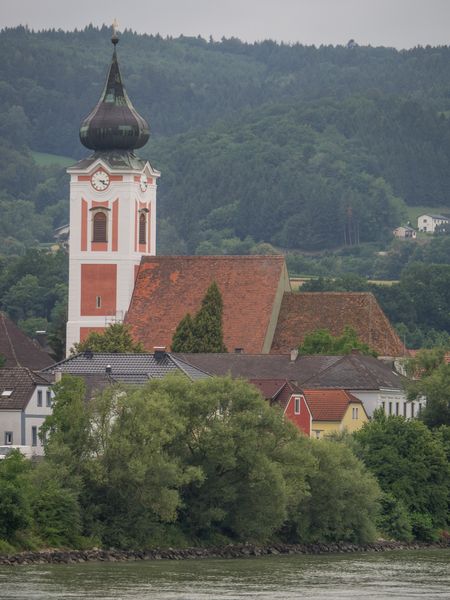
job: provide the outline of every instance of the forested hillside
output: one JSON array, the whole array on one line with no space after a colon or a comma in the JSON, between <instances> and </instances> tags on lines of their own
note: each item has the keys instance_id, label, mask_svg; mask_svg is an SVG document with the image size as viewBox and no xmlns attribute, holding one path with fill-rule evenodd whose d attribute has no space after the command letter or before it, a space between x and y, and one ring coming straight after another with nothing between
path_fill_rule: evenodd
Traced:
<instances>
[{"instance_id":1,"label":"forested hillside","mask_svg":"<svg viewBox=\"0 0 450 600\"><path fill-rule=\"evenodd\" d=\"M448 244L427 243L391 245L393 227L407 221L407 207L431 206L450 211L450 47L430 47L399 51L392 48L312 46L280 44L270 41L248 44L235 39L167 38L124 31L119 46L119 60L127 90L137 110L149 120L152 138L139 153L162 171L158 195L158 253L238 254L286 251L291 272L327 276L352 272L365 277L400 278L402 269L411 261L450 263ZM51 242L53 230L68 221L68 179L63 169L46 157L44 167L34 161L36 151L78 159L88 153L77 140L80 121L92 108L102 91L112 51L109 28L88 27L81 31L31 31L22 27L0 31L0 162L0 256L15 257L0 262L0 287L6 290L10 271L27 249ZM12 315L17 319L51 318L51 302L45 310ZM13 299L0 298L0 308L9 308ZM425 327L425 323L407 323L407 327Z\"/></svg>"},{"instance_id":2,"label":"forested hillside","mask_svg":"<svg viewBox=\"0 0 450 600\"><path fill-rule=\"evenodd\" d=\"M218 41L193 38L164 39L157 35L140 35L124 32L119 49L121 66L129 93L139 111L149 120L153 134L150 144L140 152L162 171L159 217L164 218L162 248L165 252L164 239L177 239L180 248L191 252L213 249L220 252L223 240L252 238L253 242L268 242L284 248L314 249L352 243L387 239L390 229L405 217L401 204L450 205L450 172L447 166L450 156L450 48L426 48L401 51L389 48L282 45L269 41L247 45L235 39ZM0 130L4 168L0 181L0 202L8 217L2 223L2 234L25 244L50 238L50 230L67 219L66 192L60 173L37 171L25 148L77 158L86 153L78 141L78 125L99 97L110 58L109 28L89 28L74 32L50 31L34 33L25 28L5 29L0 34L0 51L5 58L0 67ZM16 227L25 210L30 217L25 225Z\"/></svg>"}]
</instances>

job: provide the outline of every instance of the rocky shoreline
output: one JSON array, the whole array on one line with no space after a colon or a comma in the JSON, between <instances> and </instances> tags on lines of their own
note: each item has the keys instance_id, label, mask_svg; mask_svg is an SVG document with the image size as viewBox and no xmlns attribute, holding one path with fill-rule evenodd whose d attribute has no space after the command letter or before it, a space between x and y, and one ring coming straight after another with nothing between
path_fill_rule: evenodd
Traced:
<instances>
[{"instance_id":1,"label":"rocky shoreline","mask_svg":"<svg viewBox=\"0 0 450 600\"><path fill-rule=\"evenodd\" d=\"M441 549L450 547L450 543L427 543L419 542L409 543L390 541L379 541L362 545L347 543L289 544L273 544L262 547L250 544L230 545L221 547L173 549L174 548L145 550L139 551L110 549L106 550L99 549L83 550L56 550L28 551L10 555L0 555L0 565L7 565L11 566L41 564L68 564L90 562L90 561L111 562L137 560L181 560L219 558L223 559L253 557L272 555L289 555L302 554L311 555L380 552L399 550Z\"/></svg>"}]
</instances>

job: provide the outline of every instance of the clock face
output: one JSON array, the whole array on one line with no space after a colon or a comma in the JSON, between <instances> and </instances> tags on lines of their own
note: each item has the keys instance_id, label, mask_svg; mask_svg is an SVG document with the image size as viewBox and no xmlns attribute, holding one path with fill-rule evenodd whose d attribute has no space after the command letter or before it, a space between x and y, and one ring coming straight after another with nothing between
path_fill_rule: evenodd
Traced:
<instances>
[{"instance_id":1,"label":"clock face","mask_svg":"<svg viewBox=\"0 0 450 600\"><path fill-rule=\"evenodd\" d=\"M109 185L110 179L108 174L103 170L98 170L92 175L91 179L91 183L95 190L102 191L106 189Z\"/></svg>"},{"instance_id":2,"label":"clock face","mask_svg":"<svg viewBox=\"0 0 450 600\"><path fill-rule=\"evenodd\" d=\"M142 174L140 178L140 188L142 192L145 192L147 189L148 185L147 176L144 174Z\"/></svg>"}]
</instances>

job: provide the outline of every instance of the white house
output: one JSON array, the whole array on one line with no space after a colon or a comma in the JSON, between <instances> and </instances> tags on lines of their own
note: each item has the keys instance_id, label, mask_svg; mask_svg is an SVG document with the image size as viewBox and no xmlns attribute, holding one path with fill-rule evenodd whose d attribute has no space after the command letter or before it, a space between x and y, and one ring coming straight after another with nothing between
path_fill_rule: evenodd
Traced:
<instances>
[{"instance_id":1,"label":"white house","mask_svg":"<svg viewBox=\"0 0 450 600\"><path fill-rule=\"evenodd\" d=\"M438 226L447 225L450 223L450 219L446 216L429 214L423 214L418 217L418 230L422 232L435 233L436 227Z\"/></svg>"},{"instance_id":2,"label":"white house","mask_svg":"<svg viewBox=\"0 0 450 600\"><path fill-rule=\"evenodd\" d=\"M0 368L0 446L30 446L34 455L43 455L43 447L39 435L39 431L46 417L52 413L52 403L53 395L50 377L38 374L25 367Z\"/></svg>"}]
</instances>

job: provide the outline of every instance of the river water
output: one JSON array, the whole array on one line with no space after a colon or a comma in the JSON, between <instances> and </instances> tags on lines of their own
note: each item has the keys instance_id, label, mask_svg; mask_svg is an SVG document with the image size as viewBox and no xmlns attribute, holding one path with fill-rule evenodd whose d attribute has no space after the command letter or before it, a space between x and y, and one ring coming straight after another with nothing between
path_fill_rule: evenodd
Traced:
<instances>
[{"instance_id":1,"label":"river water","mask_svg":"<svg viewBox=\"0 0 450 600\"><path fill-rule=\"evenodd\" d=\"M111 563L91 563L68 565L40 565L17 567L0 567L0 600L104 599L139 600L182 600L251 599L276 600L307 599L321 600L358 598L363 600L378 599L450 599L450 550L398 551L373 554L310 556L281 556L227 560L214 559L200 560Z\"/></svg>"}]
</instances>

